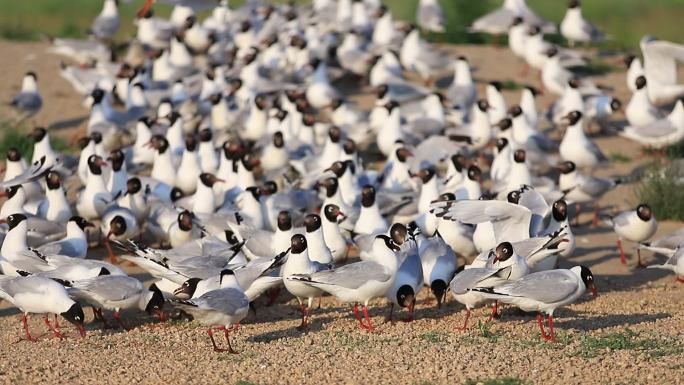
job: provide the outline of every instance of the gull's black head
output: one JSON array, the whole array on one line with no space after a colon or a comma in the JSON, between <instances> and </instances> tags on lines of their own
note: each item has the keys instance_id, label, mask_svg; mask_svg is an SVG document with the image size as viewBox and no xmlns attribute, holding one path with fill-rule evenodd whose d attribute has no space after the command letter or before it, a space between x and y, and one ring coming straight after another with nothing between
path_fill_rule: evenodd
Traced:
<instances>
[{"instance_id":1,"label":"gull's black head","mask_svg":"<svg viewBox=\"0 0 684 385\"><path fill-rule=\"evenodd\" d=\"M180 213L179 214L177 219L179 227L182 231L191 231L193 227L193 220L194 216L190 211L186 210L185 210Z\"/></svg>"},{"instance_id":2,"label":"gull's black head","mask_svg":"<svg viewBox=\"0 0 684 385\"><path fill-rule=\"evenodd\" d=\"M521 194L519 190L512 190L514 191L510 191L507 195L507 200L509 203L518 204Z\"/></svg>"},{"instance_id":3,"label":"gull's black head","mask_svg":"<svg viewBox=\"0 0 684 385\"><path fill-rule=\"evenodd\" d=\"M553 217L557 222L561 222L566 220L567 218L567 204L564 199L563 201L562 199L553 203L552 208L552 213Z\"/></svg>"},{"instance_id":4,"label":"gull's black head","mask_svg":"<svg viewBox=\"0 0 684 385\"><path fill-rule=\"evenodd\" d=\"M123 152L120 150L115 150L110 153L110 157L108 159L111 161L112 165L112 169L115 171L120 171L123 165L125 160L125 156Z\"/></svg>"},{"instance_id":5,"label":"gull's black head","mask_svg":"<svg viewBox=\"0 0 684 385\"><path fill-rule=\"evenodd\" d=\"M292 220L289 211L284 210L279 212L277 219L277 226L280 231L288 231L292 229Z\"/></svg>"},{"instance_id":6,"label":"gull's black head","mask_svg":"<svg viewBox=\"0 0 684 385\"><path fill-rule=\"evenodd\" d=\"M45 176L47 188L50 190L54 190L60 188L61 186L61 179L60 174L54 171L49 171Z\"/></svg>"},{"instance_id":7,"label":"gull's black head","mask_svg":"<svg viewBox=\"0 0 684 385\"><path fill-rule=\"evenodd\" d=\"M133 177L128 179L127 184L127 189L126 194L128 194L132 195L137 193L141 191L142 189L142 184L139 178L137 177Z\"/></svg>"},{"instance_id":8,"label":"gull's black head","mask_svg":"<svg viewBox=\"0 0 684 385\"><path fill-rule=\"evenodd\" d=\"M496 145L497 149L499 152L503 150L508 144L508 140L507 139L503 137L500 137L496 139Z\"/></svg>"},{"instance_id":9,"label":"gull's black head","mask_svg":"<svg viewBox=\"0 0 684 385\"><path fill-rule=\"evenodd\" d=\"M369 185L365 185L362 189L362 193L361 202L363 207L372 207L375 202L375 189L373 186Z\"/></svg>"},{"instance_id":10,"label":"gull's black head","mask_svg":"<svg viewBox=\"0 0 684 385\"><path fill-rule=\"evenodd\" d=\"M22 157L21 152L16 148L12 147L7 151L6 158L9 161L13 162L20 161Z\"/></svg>"},{"instance_id":11,"label":"gull's black head","mask_svg":"<svg viewBox=\"0 0 684 385\"><path fill-rule=\"evenodd\" d=\"M482 173L481 169L477 166L476 165L472 165L468 167L468 178L473 181L477 181L480 182L482 178Z\"/></svg>"},{"instance_id":12,"label":"gull's black head","mask_svg":"<svg viewBox=\"0 0 684 385\"><path fill-rule=\"evenodd\" d=\"M300 234L296 234L291 237L291 253L294 254L300 254L305 251L307 247L307 243L305 237Z\"/></svg>"},{"instance_id":13,"label":"gull's black head","mask_svg":"<svg viewBox=\"0 0 684 385\"><path fill-rule=\"evenodd\" d=\"M308 214L305 216L304 223L306 230L306 232L309 233L316 231L320 229L322 224L320 216L316 214Z\"/></svg>"},{"instance_id":14,"label":"gull's black head","mask_svg":"<svg viewBox=\"0 0 684 385\"><path fill-rule=\"evenodd\" d=\"M73 222L77 224L80 229L84 231L88 227L94 227L94 224L90 222L79 216L73 216L67 221L69 222Z\"/></svg>"},{"instance_id":15,"label":"gull's black head","mask_svg":"<svg viewBox=\"0 0 684 385\"><path fill-rule=\"evenodd\" d=\"M517 163L524 163L526 159L526 154L525 150L521 149L519 149L514 152L514 161Z\"/></svg>"},{"instance_id":16,"label":"gull's black head","mask_svg":"<svg viewBox=\"0 0 684 385\"><path fill-rule=\"evenodd\" d=\"M122 216L118 215L111 219L110 224L110 231L109 231L111 235L120 236L122 236L127 230L127 225L125 220Z\"/></svg>"},{"instance_id":17,"label":"gull's black head","mask_svg":"<svg viewBox=\"0 0 684 385\"><path fill-rule=\"evenodd\" d=\"M645 87L647 85L647 81L645 77L646 76L639 76L635 81L635 85L637 89L641 89Z\"/></svg>"},{"instance_id":18,"label":"gull's black head","mask_svg":"<svg viewBox=\"0 0 684 385\"><path fill-rule=\"evenodd\" d=\"M501 242L495 249L496 260L499 261L505 261L509 259L513 254L513 248L511 243L509 242Z\"/></svg>"},{"instance_id":19,"label":"gull's black head","mask_svg":"<svg viewBox=\"0 0 684 385\"><path fill-rule=\"evenodd\" d=\"M83 326L85 318L84 317L84 313L82 307L78 303L74 303L68 310L60 314L61 316L69 322L77 326L81 332L83 336L85 333Z\"/></svg>"},{"instance_id":20,"label":"gull's black head","mask_svg":"<svg viewBox=\"0 0 684 385\"><path fill-rule=\"evenodd\" d=\"M445 281L441 279L433 280L430 285L430 289L432 293L436 298L438 307L441 307L442 302L445 300L448 285Z\"/></svg>"},{"instance_id":21,"label":"gull's black head","mask_svg":"<svg viewBox=\"0 0 684 385\"><path fill-rule=\"evenodd\" d=\"M43 140L47 135L47 131L45 128L41 127L36 127L28 136L36 142L39 142Z\"/></svg>"},{"instance_id":22,"label":"gull's black head","mask_svg":"<svg viewBox=\"0 0 684 385\"><path fill-rule=\"evenodd\" d=\"M9 226L9 230L11 230L15 228L22 222L28 219L27 218L24 214L19 213L15 213L8 216L5 221L8 225Z\"/></svg>"},{"instance_id":23,"label":"gull's black head","mask_svg":"<svg viewBox=\"0 0 684 385\"><path fill-rule=\"evenodd\" d=\"M400 306L405 308L411 306L415 303L415 293L412 287L408 285L402 285L397 291L396 295L397 297L397 302Z\"/></svg>"},{"instance_id":24,"label":"gull's black head","mask_svg":"<svg viewBox=\"0 0 684 385\"><path fill-rule=\"evenodd\" d=\"M509 108L509 114L514 117L517 117L523 114L522 108L518 105L516 105Z\"/></svg>"},{"instance_id":25,"label":"gull's black head","mask_svg":"<svg viewBox=\"0 0 684 385\"><path fill-rule=\"evenodd\" d=\"M94 154L89 157L87 162L90 172L95 175L102 175L102 166L107 166L106 162L99 156Z\"/></svg>"},{"instance_id":26,"label":"gull's black head","mask_svg":"<svg viewBox=\"0 0 684 385\"><path fill-rule=\"evenodd\" d=\"M571 173L576 170L576 166L574 162L570 161L565 161L558 166L559 171L563 174L567 174Z\"/></svg>"},{"instance_id":27,"label":"gull's black head","mask_svg":"<svg viewBox=\"0 0 684 385\"><path fill-rule=\"evenodd\" d=\"M641 220L646 222L652 220L650 219L654 216L652 210L649 205L645 204L641 204L637 206L636 211L637 215Z\"/></svg>"},{"instance_id":28,"label":"gull's black head","mask_svg":"<svg viewBox=\"0 0 684 385\"><path fill-rule=\"evenodd\" d=\"M408 235L408 231L405 225L400 223L394 223L391 227L389 232L390 236L395 244L401 245L405 242Z\"/></svg>"}]
</instances>

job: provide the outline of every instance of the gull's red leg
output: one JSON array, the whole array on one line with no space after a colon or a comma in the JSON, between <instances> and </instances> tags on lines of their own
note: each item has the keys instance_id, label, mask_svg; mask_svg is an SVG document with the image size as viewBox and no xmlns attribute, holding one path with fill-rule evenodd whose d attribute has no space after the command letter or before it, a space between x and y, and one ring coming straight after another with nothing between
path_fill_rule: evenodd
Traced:
<instances>
[{"instance_id":1,"label":"gull's red leg","mask_svg":"<svg viewBox=\"0 0 684 385\"><path fill-rule=\"evenodd\" d=\"M616 243L617 243L617 248L619 249L620 255L620 259L622 264L625 265L627 264L626 259L625 253L623 248L622 243L620 239L618 239Z\"/></svg>"},{"instance_id":2,"label":"gull's red leg","mask_svg":"<svg viewBox=\"0 0 684 385\"><path fill-rule=\"evenodd\" d=\"M541 335L542 339L546 340L547 339L547 335L544 329L543 321L542 318L541 313L537 313L536 319L541 332Z\"/></svg>"},{"instance_id":3,"label":"gull's red leg","mask_svg":"<svg viewBox=\"0 0 684 385\"><path fill-rule=\"evenodd\" d=\"M228 347L227 351L232 354L238 354L238 352L234 350L233 349L231 345L229 336L230 332L230 329L223 327L224 333L228 346Z\"/></svg>"},{"instance_id":4,"label":"gull's red leg","mask_svg":"<svg viewBox=\"0 0 684 385\"><path fill-rule=\"evenodd\" d=\"M117 324L120 328L125 330L129 330L129 329L123 322L120 317L120 313L118 312L114 312L113 315L114 319L116 320Z\"/></svg>"},{"instance_id":5,"label":"gull's red leg","mask_svg":"<svg viewBox=\"0 0 684 385\"><path fill-rule=\"evenodd\" d=\"M467 329L468 322L471 315L471 311L468 307L466 310L466 315L463 326L460 328L455 329L458 331L466 331Z\"/></svg>"},{"instance_id":6,"label":"gull's red leg","mask_svg":"<svg viewBox=\"0 0 684 385\"><path fill-rule=\"evenodd\" d=\"M553 325L553 317L552 315L548 315L548 322L550 330L547 340L551 342L556 342L555 333Z\"/></svg>"},{"instance_id":7,"label":"gull's red leg","mask_svg":"<svg viewBox=\"0 0 684 385\"><path fill-rule=\"evenodd\" d=\"M226 350L224 349L220 349L216 344L213 336L213 332L212 328L208 328L207 332L210 338L213 348L214 351L217 352L222 352Z\"/></svg>"},{"instance_id":8,"label":"gull's red leg","mask_svg":"<svg viewBox=\"0 0 684 385\"><path fill-rule=\"evenodd\" d=\"M33 342L37 341L37 338L32 337L28 326L28 319L26 314L23 314L22 317L22 323L24 331L25 331L26 337L27 340Z\"/></svg>"},{"instance_id":9,"label":"gull's red leg","mask_svg":"<svg viewBox=\"0 0 684 385\"><path fill-rule=\"evenodd\" d=\"M364 315L367 322L367 329L369 332L373 332L375 330L370 319L368 311L367 306L364 305L363 310Z\"/></svg>"}]
</instances>

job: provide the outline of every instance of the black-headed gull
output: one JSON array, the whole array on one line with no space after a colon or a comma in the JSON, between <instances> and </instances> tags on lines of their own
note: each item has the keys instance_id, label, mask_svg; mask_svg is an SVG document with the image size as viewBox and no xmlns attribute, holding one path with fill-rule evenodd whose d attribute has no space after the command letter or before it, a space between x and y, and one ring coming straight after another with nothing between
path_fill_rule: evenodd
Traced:
<instances>
[{"instance_id":1,"label":"black-headed gull","mask_svg":"<svg viewBox=\"0 0 684 385\"><path fill-rule=\"evenodd\" d=\"M418 6L416 19L418 24L422 29L433 32L442 33L445 31L445 19L443 9L437 0L420 0Z\"/></svg>"},{"instance_id":2,"label":"black-headed gull","mask_svg":"<svg viewBox=\"0 0 684 385\"><path fill-rule=\"evenodd\" d=\"M673 271L676 276L676 282L680 283L684 283L684 250L681 246L671 249L659 247L641 245L638 247L642 248L666 255L668 258L663 264L649 265L648 268L655 268Z\"/></svg>"},{"instance_id":3,"label":"black-headed gull","mask_svg":"<svg viewBox=\"0 0 684 385\"><path fill-rule=\"evenodd\" d=\"M354 313L362 328L371 332L375 330L370 319L367 307L370 300L374 298L385 296L393 284L399 263L396 253L400 248L386 235L377 235L373 241L372 252L372 259L349 264L334 269L306 274L296 274L285 277L286 288L289 283L296 283L330 293L342 302L354 303ZM366 322L364 323L358 311L358 303L363 303L363 312Z\"/></svg>"},{"instance_id":4,"label":"black-headed gull","mask_svg":"<svg viewBox=\"0 0 684 385\"><path fill-rule=\"evenodd\" d=\"M22 322L27 340L34 341L38 339L31 336L27 322L29 314L44 314L46 323L57 338L64 338L56 321L54 326L49 323L48 314L58 314L77 327L82 337L85 337L84 320L84 314L80 305L72 300L63 286L51 279L42 277L13 277L0 275L0 298L4 299L22 311Z\"/></svg>"},{"instance_id":5,"label":"black-headed gull","mask_svg":"<svg viewBox=\"0 0 684 385\"><path fill-rule=\"evenodd\" d=\"M625 109L625 115L630 126L645 126L655 122L663 117L663 112L653 105L649 98L647 88L648 86L646 76L640 75L634 81L633 89L634 88L632 96Z\"/></svg>"},{"instance_id":6,"label":"black-headed gull","mask_svg":"<svg viewBox=\"0 0 684 385\"><path fill-rule=\"evenodd\" d=\"M392 239L401 248L398 253L400 260L399 267L392 288L389 289L386 296L391 302L390 312L387 318L389 322L393 321L393 311L395 305L408 310L408 317L402 320L408 322L413 321L413 316L417 295L424 286L422 266L415 240L409 234L407 228L403 224L395 223L390 229L390 235Z\"/></svg>"},{"instance_id":7,"label":"black-headed gull","mask_svg":"<svg viewBox=\"0 0 684 385\"><path fill-rule=\"evenodd\" d=\"M617 242L617 246L620 252L621 263L626 266L626 258L622 244L623 239L638 243L646 241L654 235L657 229L657 222L651 208L646 204L639 204L635 209L624 211L614 216L609 216L606 222L613 227L613 229L618 236ZM640 250L638 247L637 250L638 259L637 266L644 267L641 261Z\"/></svg>"},{"instance_id":8,"label":"black-headed gull","mask_svg":"<svg viewBox=\"0 0 684 385\"><path fill-rule=\"evenodd\" d=\"M602 32L586 20L582 14L582 12L579 0L570 0L568 3L568 7L565 15L560 25L560 32L569 42L571 47L575 45L576 42L585 43L589 43L603 40L605 37L603 32Z\"/></svg>"},{"instance_id":9,"label":"black-headed gull","mask_svg":"<svg viewBox=\"0 0 684 385\"><path fill-rule=\"evenodd\" d=\"M597 295L592 272L585 266L576 266L571 269L559 269L528 274L512 282L489 289L473 289L487 298L515 305L524 311L533 311L538 312L537 319L543 339L548 341L555 342L555 335L553 323L553 314L555 310L574 302L582 296L587 289L591 290L593 295ZM548 326L550 330L548 335L544 330L541 313L547 314Z\"/></svg>"},{"instance_id":10,"label":"black-headed gull","mask_svg":"<svg viewBox=\"0 0 684 385\"><path fill-rule=\"evenodd\" d=\"M147 289L138 279L123 275L101 275L96 277L69 282L67 288L69 295L77 301L92 306L95 319L100 321L107 325L102 313L102 309L112 310L115 321L123 329L127 329L120 317L120 309L137 309L156 314L164 322L165 316L162 311L164 303L164 296L154 283Z\"/></svg>"},{"instance_id":11,"label":"black-headed gull","mask_svg":"<svg viewBox=\"0 0 684 385\"><path fill-rule=\"evenodd\" d=\"M577 205L575 214L576 224L578 223L581 204L592 202L594 203L594 217L592 222L595 227L598 223L598 215L599 211L598 200L606 193L622 183L622 179L618 178L601 178L586 174L580 173L573 161L565 161L558 166L560 173L558 187L563 193L566 200Z\"/></svg>"},{"instance_id":12,"label":"black-headed gull","mask_svg":"<svg viewBox=\"0 0 684 385\"><path fill-rule=\"evenodd\" d=\"M90 31L97 39L105 41L110 41L118 31L120 23L118 8L118 0L105 0L102 9L100 13L93 22L91 26Z\"/></svg>"},{"instance_id":13,"label":"black-headed gull","mask_svg":"<svg viewBox=\"0 0 684 385\"><path fill-rule=\"evenodd\" d=\"M42 108L42 99L38 91L37 76L34 72L27 72L24 76L22 82L21 91L13 99L10 104L17 112L17 121L21 121L34 115Z\"/></svg>"},{"instance_id":14,"label":"black-headed gull","mask_svg":"<svg viewBox=\"0 0 684 385\"><path fill-rule=\"evenodd\" d=\"M572 111L563 118L568 124L565 134L559 146L559 151L562 159L572 161L579 168L591 168L601 163L607 162L608 160L597 144L587 137L584 131L583 114L579 111Z\"/></svg>"},{"instance_id":15,"label":"black-headed gull","mask_svg":"<svg viewBox=\"0 0 684 385\"><path fill-rule=\"evenodd\" d=\"M219 352L228 351L229 353L236 354L230 343L229 334L231 330L235 330L239 324L241 320L247 316L249 309L249 300L239 285L232 270L227 269L220 272L220 284L221 288L207 292L197 298L186 300L171 300L170 303L175 306L192 315L194 319L209 327L207 331L212 343L214 351ZM214 330L223 330L229 347L226 349L222 349L218 348L214 340L213 335Z\"/></svg>"},{"instance_id":16,"label":"black-headed gull","mask_svg":"<svg viewBox=\"0 0 684 385\"><path fill-rule=\"evenodd\" d=\"M680 99L676 103L674 108L670 114L649 124L642 126L628 126L618 133L620 135L648 147L660 150L668 146L674 145L680 142L684 139L684 102Z\"/></svg>"}]
</instances>

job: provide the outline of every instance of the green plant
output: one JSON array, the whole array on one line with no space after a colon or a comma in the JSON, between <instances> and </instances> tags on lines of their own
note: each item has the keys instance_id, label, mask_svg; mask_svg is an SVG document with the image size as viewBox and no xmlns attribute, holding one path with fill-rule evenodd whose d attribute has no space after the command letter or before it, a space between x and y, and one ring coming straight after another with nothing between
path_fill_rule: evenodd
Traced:
<instances>
[{"instance_id":1,"label":"green plant","mask_svg":"<svg viewBox=\"0 0 684 385\"><path fill-rule=\"evenodd\" d=\"M612 152L609 157L612 162L619 163L627 163L631 161L632 159L628 156L620 152Z\"/></svg>"},{"instance_id":2,"label":"green plant","mask_svg":"<svg viewBox=\"0 0 684 385\"><path fill-rule=\"evenodd\" d=\"M483 321L478 321L478 328L480 335L481 336L489 340L489 342L495 342L498 340L498 336L496 334L492 333L491 329L492 323L488 321L482 322Z\"/></svg>"},{"instance_id":3,"label":"green plant","mask_svg":"<svg viewBox=\"0 0 684 385\"><path fill-rule=\"evenodd\" d=\"M11 148L17 148L21 153L23 158L28 162L30 162L33 152L33 140L26 135L30 131L23 126L15 127L7 122L4 122L0 124L0 157L4 158L7 152ZM50 136L52 147L53 149L59 152L64 152L69 150L70 148L66 141L63 139L54 135Z\"/></svg>"},{"instance_id":4,"label":"green plant","mask_svg":"<svg viewBox=\"0 0 684 385\"><path fill-rule=\"evenodd\" d=\"M430 331L419 335L419 338L429 342L436 343L443 342L446 338L443 334L437 331Z\"/></svg>"},{"instance_id":5,"label":"green plant","mask_svg":"<svg viewBox=\"0 0 684 385\"><path fill-rule=\"evenodd\" d=\"M234 384L237 385L256 385L258 384L248 381L243 380L239 380Z\"/></svg>"},{"instance_id":6,"label":"green plant","mask_svg":"<svg viewBox=\"0 0 684 385\"><path fill-rule=\"evenodd\" d=\"M530 385L533 383L530 381L512 377L500 377L502 378L480 380L482 379L473 380L475 379L468 379L463 385Z\"/></svg>"},{"instance_id":7,"label":"green plant","mask_svg":"<svg viewBox=\"0 0 684 385\"><path fill-rule=\"evenodd\" d=\"M640 184L637 186L636 195L640 203L646 203L651 207L657 219L684 220L684 200L681 199L681 190L684 185L681 181L682 175L682 167L675 163L665 166L655 166L648 171Z\"/></svg>"},{"instance_id":8,"label":"green plant","mask_svg":"<svg viewBox=\"0 0 684 385\"><path fill-rule=\"evenodd\" d=\"M502 89L507 90L517 90L521 89L525 86L513 80L508 79L501 82L501 85Z\"/></svg>"},{"instance_id":9,"label":"green plant","mask_svg":"<svg viewBox=\"0 0 684 385\"><path fill-rule=\"evenodd\" d=\"M598 355L601 351L612 350L631 350L637 352L643 352L647 354L651 357L658 357L683 353L684 349L680 341L672 338L659 338L648 336L643 336L629 329L625 329L625 332L617 332L606 334L599 336L583 336L580 340L580 350L574 354L583 357L593 357Z\"/></svg>"}]
</instances>

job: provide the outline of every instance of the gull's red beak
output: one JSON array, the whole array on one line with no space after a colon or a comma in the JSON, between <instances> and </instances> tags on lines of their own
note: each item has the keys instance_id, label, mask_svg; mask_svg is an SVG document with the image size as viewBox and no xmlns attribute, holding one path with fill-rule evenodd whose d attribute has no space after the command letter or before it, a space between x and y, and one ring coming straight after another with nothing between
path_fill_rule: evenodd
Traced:
<instances>
[{"instance_id":1,"label":"gull's red beak","mask_svg":"<svg viewBox=\"0 0 684 385\"><path fill-rule=\"evenodd\" d=\"M158 317L161 323L166 322L168 318L167 317L165 313L161 310L155 310L154 312Z\"/></svg>"}]
</instances>

